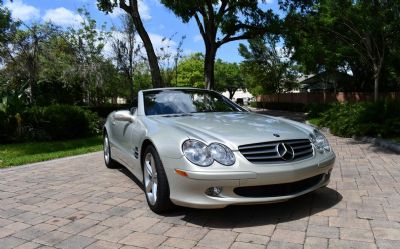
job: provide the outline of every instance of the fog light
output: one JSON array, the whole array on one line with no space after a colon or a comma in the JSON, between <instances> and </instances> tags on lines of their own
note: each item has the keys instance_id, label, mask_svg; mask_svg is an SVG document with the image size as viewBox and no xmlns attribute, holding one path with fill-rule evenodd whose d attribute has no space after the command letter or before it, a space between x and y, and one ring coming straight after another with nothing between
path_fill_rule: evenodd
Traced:
<instances>
[{"instance_id":1,"label":"fog light","mask_svg":"<svg viewBox=\"0 0 400 249\"><path fill-rule=\"evenodd\" d=\"M222 190L222 187L218 186L214 187L211 187L206 190L205 193L210 196L217 197L221 194Z\"/></svg>"}]
</instances>

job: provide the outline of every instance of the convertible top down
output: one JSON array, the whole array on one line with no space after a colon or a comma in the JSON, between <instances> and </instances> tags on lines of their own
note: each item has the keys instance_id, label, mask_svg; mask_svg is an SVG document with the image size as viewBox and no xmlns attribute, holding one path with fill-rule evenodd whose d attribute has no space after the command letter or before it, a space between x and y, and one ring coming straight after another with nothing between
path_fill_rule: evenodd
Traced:
<instances>
[{"instance_id":1,"label":"convertible top down","mask_svg":"<svg viewBox=\"0 0 400 249\"><path fill-rule=\"evenodd\" d=\"M143 183L148 205L154 212L159 213L169 210L174 204L197 208L220 208L234 204L244 204L278 202L299 196L325 186L329 183L330 175L335 159L335 155L323 134L313 127L295 121L249 112L218 93L213 91L191 88L165 88L140 91L136 100L131 109L112 112L108 117L104 126L104 157L107 167L114 167L117 161L129 170Z\"/></svg>"}]
</instances>

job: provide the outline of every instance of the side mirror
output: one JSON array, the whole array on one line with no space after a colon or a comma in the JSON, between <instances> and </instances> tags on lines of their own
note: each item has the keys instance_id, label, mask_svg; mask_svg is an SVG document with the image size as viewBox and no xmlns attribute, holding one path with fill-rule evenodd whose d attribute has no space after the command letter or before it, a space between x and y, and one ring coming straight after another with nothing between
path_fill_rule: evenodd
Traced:
<instances>
[{"instance_id":1,"label":"side mirror","mask_svg":"<svg viewBox=\"0 0 400 249\"><path fill-rule=\"evenodd\" d=\"M122 121L131 122L131 123L135 121L135 117L131 115L129 111L116 111L118 112L114 113L113 118L118 121Z\"/></svg>"},{"instance_id":2,"label":"side mirror","mask_svg":"<svg viewBox=\"0 0 400 249\"><path fill-rule=\"evenodd\" d=\"M137 107L132 107L130 110L131 115L134 115L137 109Z\"/></svg>"}]
</instances>

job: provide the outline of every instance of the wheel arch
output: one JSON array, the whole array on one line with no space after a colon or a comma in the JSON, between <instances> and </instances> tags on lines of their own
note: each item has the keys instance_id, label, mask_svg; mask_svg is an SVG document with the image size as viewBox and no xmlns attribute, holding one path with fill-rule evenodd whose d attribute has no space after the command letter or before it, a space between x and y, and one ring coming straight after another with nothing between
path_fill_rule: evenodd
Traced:
<instances>
[{"instance_id":1,"label":"wheel arch","mask_svg":"<svg viewBox=\"0 0 400 249\"><path fill-rule=\"evenodd\" d=\"M152 146L156 149L157 153L158 152L157 148L154 144L153 141L152 141L148 138L146 138L142 143L140 150L139 158L142 170L143 168L143 160L145 155L144 154L147 147L151 145Z\"/></svg>"}]
</instances>

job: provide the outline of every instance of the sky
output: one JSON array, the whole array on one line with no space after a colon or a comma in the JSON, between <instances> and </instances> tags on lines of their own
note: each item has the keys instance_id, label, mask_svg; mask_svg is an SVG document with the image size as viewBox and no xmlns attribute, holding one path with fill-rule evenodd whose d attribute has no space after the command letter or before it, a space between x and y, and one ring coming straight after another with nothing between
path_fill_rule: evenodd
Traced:
<instances>
[{"instance_id":1,"label":"sky","mask_svg":"<svg viewBox=\"0 0 400 249\"><path fill-rule=\"evenodd\" d=\"M51 21L55 24L65 27L71 26L78 27L82 19L77 12L78 8L85 6L97 23L99 28L105 22L109 29L112 25L119 26L122 12L118 7L112 14L107 15L97 9L96 0L15 0L11 2L9 0L5 0L4 4L11 11L13 18L21 20L29 24L30 23ZM194 20L192 20L188 23L184 23L157 0L139 0L139 9L141 17L153 43L155 48L159 48L167 43L172 47L176 46L180 40L182 36L186 36L182 48L185 54L200 52L204 53L204 44ZM244 59L238 53L238 44L246 41L239 42L232 42L224 45L218 50L217 57L225 61L232 62L239 62ZM259 4L265 9L272 8L277 14L279 11L277 0L269 0L263 1L259 0ZM170 41L163 41L164 37L168 38L173 37Z\"/></svg>"}]
</instances>

